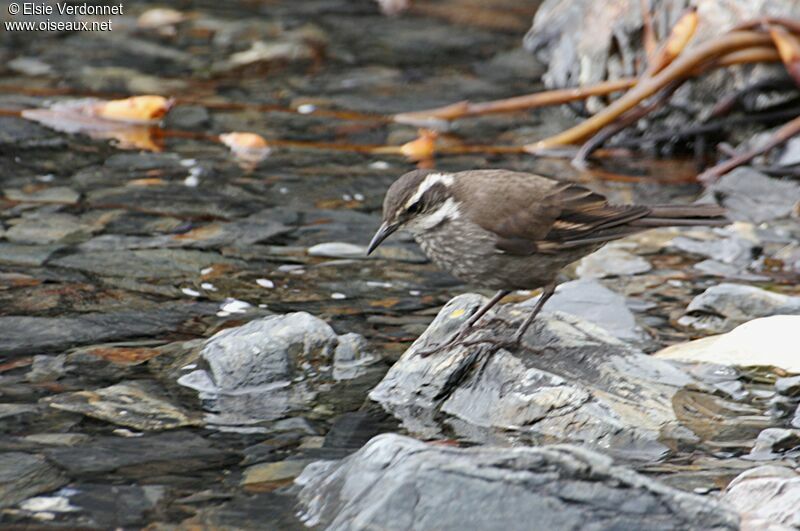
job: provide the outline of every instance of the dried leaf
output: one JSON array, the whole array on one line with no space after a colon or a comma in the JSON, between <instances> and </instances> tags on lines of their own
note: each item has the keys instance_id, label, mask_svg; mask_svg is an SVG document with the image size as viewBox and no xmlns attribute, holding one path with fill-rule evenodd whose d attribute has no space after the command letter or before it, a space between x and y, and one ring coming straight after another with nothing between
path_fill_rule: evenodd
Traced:
<instances>
[{"instance_id":1,"label":"dried leaf","mask_svg":"<svg viewBox=\"0 0 800 531\"><path fill-rule=\"evenodd\" d=\"M400 148L400 152L412 161L418 161L427 160L433 158L436 150L436 141L439 134L435 131L427 129L420 129L418 138L405 144Z\"/></svg>"},{"instance_id":2,"label":"dried leaf","mask_svg":"<svg viewBox=\"0 0 800 531\"><path fill-rule=\"evenodd\" d=\"M266 140L258 134L245 132L232 132L219 135L219 140L228 147L237 159L249 166L257 164L269 156L271 150Z\"/></svg>"},{"instance_id":3,"label":"dried leaf","mask_svg":"<svg viewBox=\"0 0 800 531\"><path fill-rule=\"evenodd\" d=\"M797 37L790 33L784 28L780 26L770 26L769 31L778 52L785 66L787 71L797 85L800 86L800 42Z\"/></svg>"},{"instance_id":4,"label":"dried leaf","mask_svg":"<svg viewBox=\"0 0 800 531\"><path fill-rule=\"evenodd\" d=\"M149 95L144 95L118 100L114 100L98 104L95 109L94 113L98 116L108 120L142 124L145 123L155 123L165 115L173 104L173 102L161 96Z\"/></svg>"}]
</instances>

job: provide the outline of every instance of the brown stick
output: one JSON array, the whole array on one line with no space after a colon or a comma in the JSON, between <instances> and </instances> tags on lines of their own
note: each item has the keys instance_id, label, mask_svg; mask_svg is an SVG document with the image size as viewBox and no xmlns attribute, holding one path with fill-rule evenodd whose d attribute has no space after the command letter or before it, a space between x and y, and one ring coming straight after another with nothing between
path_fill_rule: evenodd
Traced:
<instances>
[{"instance_id":1,"label":"brown stick","mask_svg":"<svg viewBox=\"0 0 800 531\"><path fill-rule=\"evenodd\" d=\"M706 42L700 45L691 52L679 58L652 78L644 79L620 98L598 113L579 124L559 134L525 146L526 151L533 153L540 149L579 141L594 133L645 99L653 95L672 81L680 79L688 75L694 70L715 57L731 52L754 46L763 46L771 41L769 35L753 32L734 32Z\"/></svg>"},{"instance_id":2,"label":"brown stick","mask_svg":"<svg viewBox=\"0 0 800 531\"><path fill-rule=\"evenodd\" d=\"M658 94L656 98L651 102L638 106L622 115L619 120L614 121L599 131L582 145L575 156L572 161L573 166L583 169L586 167L586 160L594 151L615 135L662 105L666 102L682 83L678 81L674 81Z\"/></svg>"},{"instance_id":3,"label":"brown stick","mask_svg":"<svg viewBox=\"0 0 800 531\"><path fill-rule=\"evenodd\" d=\"M685 48L693 36L695 32L698 22L697 8L691 7L686 10L673 27L669 35L657 52L652 62L642 77L650 77L658 73L671 63Z\"/></svg>"},{"instance_id":4,"label":"brown stick","mask_svg":"<svg viewBox=\"0 0 800 531\"><path fill-rule=\"evenodd\" d=\"M757 156L762 154L784 143L796 135L800 134L800 115L785 124L773 134L766 143L758 147L737 155L728 160L718 164L699 174L697 180L707 184L715 182L719 177L748 162Z\"/></svg>"},{"instance_id":5,"label":"brown stick","mask_svg":"<svg viewBox=\"0 0 800 531\"><path fill-rule=\"evenodd\" d=\"M506 99L475 103L464 101L433 109L396 114L393 118L396 123L419 124L426 122L441 120L447 121L469 116L473 116L493 113L508 112L550 105L560 104L595 96L605 95L627 89L635 84L636 80L632 78L624 78L618 80L608 81L582 88L570 88L545 91Z\"/></svg>"},{"instance_id":6,"label":"brown stick","mask_svg":"<svg viewBox=\"0 0 800 531\"><path fill-rule=\"evenodd\" d=\"M652 17L648 0L640 0L640 9L642 13L643 39L644 50L648 61L648 66L653 64L654 62L658 47L658 43L654 28Z\"/></svg>"},{"instance_id":7,"label":"brown stick","mask_svg":"<svg viewBox=\"0 0 800 531\"><path fill-rule=\"evenodd\" d=\"M769 27L769 32L782 61L788 73L799 87L800 85L800 41L783 27L774 25Z\"/></svg>"},{"instance_id":8,"label":"brown stick","mask_svg":"<svg viewBox=\"0 0 800 531\"><path fill-rule=\"evenodd\" d=\"M731 31L753 30L761 27L765 28L770 25L778 25L783 27L794 33L800 33L800 21L779 17L772 17L768 16L743 22L733 27Z\"/></svg>"}]
</instances>

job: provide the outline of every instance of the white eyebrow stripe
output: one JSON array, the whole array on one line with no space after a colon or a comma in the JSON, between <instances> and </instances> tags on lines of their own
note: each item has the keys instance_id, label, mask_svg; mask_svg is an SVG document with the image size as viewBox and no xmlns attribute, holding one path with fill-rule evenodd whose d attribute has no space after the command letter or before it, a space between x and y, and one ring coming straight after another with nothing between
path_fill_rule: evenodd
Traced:
<instances>
[{"instance_id":1,"label":"white eyebrow stripe","mask_svg":"<svg viewBox=\"0 0 800 531\"><path fill-rule=\"evenodd\" d=\"M424 230L430 230L446 220L453 220L458 219L461 215L458 203L452 198L448 198L439 208L430 214L421 216L414 221L418 227Z\"/></svg>"},{"instance_id":2,"label":"white eyebrow stripe","mask_svg":"<svg viewBox=\"0 0 800 531\"><path fill-rule=\"evenodd\" d=\"M414 195L409 199L405 205L406 209L410 207L420 199L424 193L437 183L441 183L445 186L448 187L453 184L454 178L452 174L432 173L425 177L425 178L420 184Z\"/></svg>"}]
</instances>

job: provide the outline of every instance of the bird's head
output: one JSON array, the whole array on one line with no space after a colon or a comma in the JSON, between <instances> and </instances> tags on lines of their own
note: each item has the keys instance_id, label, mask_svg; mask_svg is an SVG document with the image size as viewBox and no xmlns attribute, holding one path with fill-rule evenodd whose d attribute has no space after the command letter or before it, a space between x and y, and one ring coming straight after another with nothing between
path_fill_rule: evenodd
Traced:
<instances>
[{"instance_id":1,"label":"bird's head","mask_svg":"<svg viewBox=\"0 0 800 531\"><path fill-rule=\"evenodd\" d=\"M392 184L386 194L383 205L383 217L381 225L368 246L367 254L371 253L390 235L400 228L406 228L416 235L432 229L447 219L454 219L460 216L459 205L453 196L452 187L456 179L453 174L428 170L415 170L400 177Z\"/></svg>"}]
</instances>

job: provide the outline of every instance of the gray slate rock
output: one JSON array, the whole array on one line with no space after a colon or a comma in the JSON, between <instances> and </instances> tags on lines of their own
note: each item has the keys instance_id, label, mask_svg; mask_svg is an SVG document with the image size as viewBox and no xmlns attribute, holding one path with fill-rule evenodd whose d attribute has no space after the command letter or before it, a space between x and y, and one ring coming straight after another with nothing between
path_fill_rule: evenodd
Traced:
<instances>
[{"instance_id":1,"label":"gray slate rock","mask_svg":"<svg viewBox=\"0 0 800 531\"><path fill-rule=\"evenodd\" d=\"M231 459L231 454L213 447L207 439L189 432L180 431L163 433L133 438L115 437L98 437L87 444L71 447L57 447L43 451L49 459L73 476L114 471L121 475L138 478L180 472L209 469L217 467Z\"/></svg>"},{"instance_id":2,"label":"gray slate rock","mask_svg":"<svg viewBox=\"0 0 800 531\"><path fill-rule=\"evenodd\" d=\"M727 215L730 219L740 221L749 221L757 224L767 221L788 217L800 202L800 185L795 181L769 177L749 167L744 166L735 169L718 180L707 188L704 198L712 198L727 209Z\"/></svg>"},{"instance_id":3,"label":"gray slate rock","mask_svg":"<svg viewBox=\"0 0 800 531\"><path fill-rule=\"evenodd\" d=\"M330 368L333 360L353 363L362 357L360 350L366 347L360 337L353 334L338 336L326 322L305 312L297 312L284 315L274 315L252 321L242 326L221 331L208 340L200 355L210 368L195 370L179 378L178 383L196 390L205 401L207 409L216 412L206 418L214 424L246 424L261 420L272 420L280 418L291 411L303 408L316 396L309 380L318 375L322 367Z\"/></svg>"},{"instance_id":4,"label":"gray slate rock","mask_svg":"<svg viewBox=\"0 0 800 531\"><path fill-rule=\"evenodd\" d=\"M673 530L738 529L738 516L715 500L681 492L614 464L610 458L588 450L566 445L515 448L485 447L463 449L432 445L395 434L385 434L374 438L356 453L340 461L311 463L296 480L305 523L332 531L379 529L385 530L430 529L444 530L485 529L523 530L536 529L584 529L601 530L624 529Z\"/></svg>"},{"instance_id":5,"label":"gray slate rock","mask_svg":"<svg viewBox=\"0 0 800 531\"><path fill-rule=\"evenodd\" d=\"M33 495L53 490L65 484L67 480L56 467L50 465L44 457L20 452L0 453L0 508L11 506Z\"/></svg>"},{"instance_id":6,"label":"gray slate rock","mask_svg":"<svg viewBox=\"0 0 800 531\"><path fill-rule=\"evenodd\" d=\"M243 265L239 262L222 256L214 252L180 249L150 249L107 251L83 251L50 261L52 265L78 270L98 275L140 279L145 278L173 278L199 274L201 269L217 264Z\"/></svg>"},{"instance_id":7,"label":"gray slate rock","mask_svg":"<svg viewBox=\"0 0 800 531\"><path fill-rule=\"evenodd\" d=\"M439 436L441 427L434 418L443 413L459 435L472 438L488 438L487 431L516 440L546 438L602 445L623 452L642 453L650 457L659 456L664 449L658 441L662 433L678 425L671 401L677 390L695 380L674 365L658 360L615 338L599 327L572 315L546 311L539 315L523 340L525 347L514 353L498 349L481 368L481 359L494 349L484 344L447 349L424 359L414 352L424 345L437 343L457 329L480 306L484 298L472 293L454 298L446 305L426 331L389 371L369 396L402 421L407 428L426 437ZM527 308L507 305L500 308L498 315L508 323L495 326L492 332L497 339L511 334L527 314ZM476 332L474 338L487 333L485 329Z\"/></svg>"},{"instance_id":8,"label":"gray slate rock","mask_svg":"<svg viewBox=\"0 0 800 531\"><path fill-rule=\"evenodd\" d=\"M771 465L766 465L747 470L735 478L728 486L720 499L742 516L742 529L778 531L797 529L800 525L800 473L787 467Z\"/></svg>"},{"instance_id":9,"label":"gray slate rock","mask_svg":"<svg viewBox=\"0 0 800 531\"><path fill-rule=\"evenodd\" d=\"M555 294L547 303L547 311L560 311L577 316L599 326L612 335L619 339L637 342L645 339L646 335L636 322L633 314L627 306L625 297L613 291L596 281L587 279L568 282L559 285ZM539 298L525 302L522 306L531 306Z\"/></svg>"},{"instance_id":10,"label":"gray slate rock","mask_svg":"<svg viewBox=\"0 0 800 531\"><path fill-rule=\"evenodd\" d=\"M723 283L707 289L690 302L683 316L677 322L695 330L713 333L728 332L737 326L755 318L784 314L795 315L800 314L800 298L771 292L752 286L737 284Z\"/></svg>"},{"instance_id":11,"label":"gray slate rock","mask_svg":"<svg viewBox=\"0 0 800 531\"><path fill-rule=\"evenodd\" d=\"M0 317L0 352L7 354L39 354L49 351L61 351L71 346L134 337L151 336L176 330L183 323L195 315L213 315L217 310L217 306L209 303L175 303L162 305L157 309L134 311L83 314L73 317L48 317L10 316Z\"/></svg>"}]
</instances>

